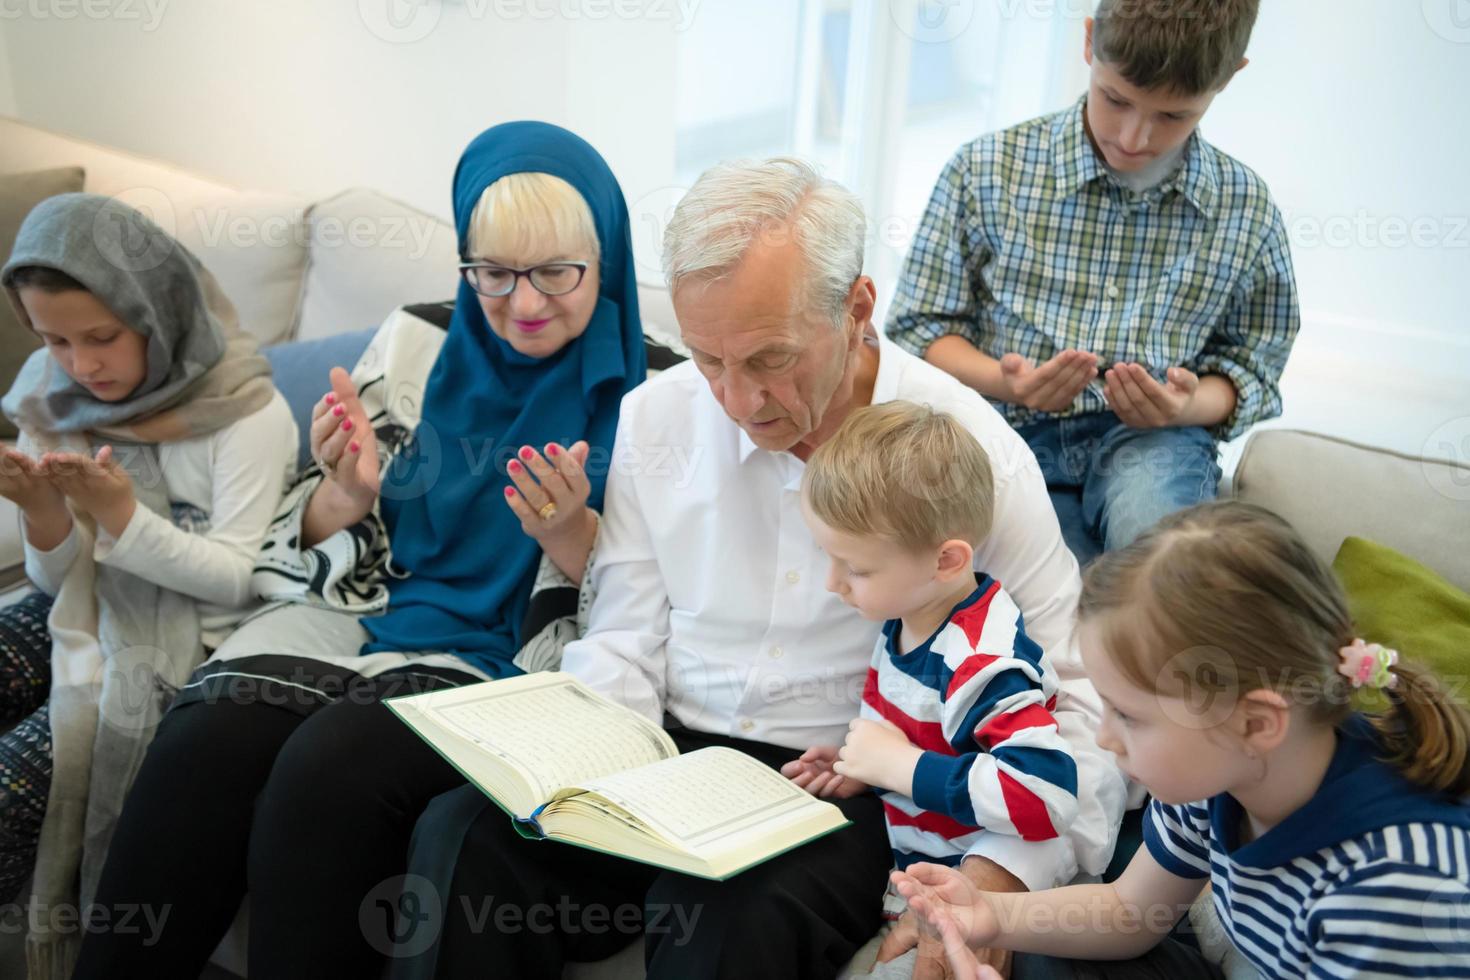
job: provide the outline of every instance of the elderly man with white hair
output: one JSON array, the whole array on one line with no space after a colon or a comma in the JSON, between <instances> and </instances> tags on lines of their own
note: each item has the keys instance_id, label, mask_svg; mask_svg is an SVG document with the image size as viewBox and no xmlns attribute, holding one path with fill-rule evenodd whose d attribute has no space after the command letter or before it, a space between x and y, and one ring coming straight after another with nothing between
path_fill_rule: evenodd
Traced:
<instances>
[{"instance_id":1,"label":"elderly man with white hair","mask_svg":"<svg viewBox=\"0 0 1470 980\"><path fill-rule=\"evenodd\" d=\"M930 404L957 417L987 449L994 473L994 530L975 554L976 565L1001 581L1020 606L1028 634L1046 649L1063 683L1055 715L1077 758L1081 813L1065 836L1038 843L994 831L981 834L960 867L990 890L1043 889L1106 866L1125 801L1123 778L1093 740L1100 702L1083 674L1073 635L1080 580L1031 450L977 393L880 337L872 324L876 287L862 271L866 220L855 196L799 160L722 164L705 173L682 200L665 235L664 265L688 361L643 384L624 399L600 534L585 587L593 593L588 633L565 650L563 667L601 693L664 724L683 752L711 745L732 745L779 769L810 746L840 744L855 716L879 628L825 589L826 562L802 519L798 491L806 459L857 407L900 399ZM834 977L880 926L890 854L882 805L872 793L837 802L853 825L717 883L595 853L521 839L502 812L471 787L440 798L418 825L417 840L436 842L412 869L447 888L441 942L422 957L400 959L398 976L560 977L564 961L605 958L642 931L650 979ZM497 928L495 917L465 914L493 903L519 906L528 919L517 929ZM900 921L882 952L889 959L920 941L910 921ZM618 464L655 458L685 459L689 471ZM923 949L915 973L941 968L942 951ZM541 905L563 910L535 929L528 910Z\"/></svg>"}]
</instances>

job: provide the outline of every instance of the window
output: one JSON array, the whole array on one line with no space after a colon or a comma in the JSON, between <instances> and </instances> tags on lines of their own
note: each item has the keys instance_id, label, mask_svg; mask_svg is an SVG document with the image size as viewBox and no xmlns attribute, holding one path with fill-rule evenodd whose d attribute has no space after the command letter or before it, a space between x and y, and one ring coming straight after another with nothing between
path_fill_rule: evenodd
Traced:
<instances>
[{"instance_id":1,"label":"window","mask_svg":"<svg viewBox=\"0 0 1470 980\"><path fill-rule=\"evenodd\" d=\"M870 222L867 268L878 282L880 314L886 309L904 254L940 169L960 145L977 135L1065 105L1076 82L1073 62L1081 62L1082 13L1072 4L1009 0L744 0L739 4L707 4L678 42L676 180L686 187L707 167L726 158L795 154L815 162L862 197Z\"/></svg>"}]
</instances>

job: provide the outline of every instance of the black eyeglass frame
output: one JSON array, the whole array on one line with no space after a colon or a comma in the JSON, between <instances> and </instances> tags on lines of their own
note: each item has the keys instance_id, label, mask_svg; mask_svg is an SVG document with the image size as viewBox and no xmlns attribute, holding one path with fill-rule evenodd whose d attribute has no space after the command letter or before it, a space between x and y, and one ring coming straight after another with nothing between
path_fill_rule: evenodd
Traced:
<instances>
[{"instance_id":1,"label":"black eyeglass frame","mask_svg":"<svg viewBox=\"0 0 1470 980\"><path fill-rule=\"evenodd\" d=\"M562 296L574 291L583 281L590 263L583 261L556 261L519 269L483 261L464 261L458 267L461 276L477 294L493 298L504 298L514 292L521 278L525 277L537 291L547 296ZM576 268L578 272L575 282L565 290L550 292L537 283L533 275L544 268ZM476 271L482 269L511 273L513 277L509 287L501 292L487 292L481 289L477 283Z\"/></svg>"}]
</instances>

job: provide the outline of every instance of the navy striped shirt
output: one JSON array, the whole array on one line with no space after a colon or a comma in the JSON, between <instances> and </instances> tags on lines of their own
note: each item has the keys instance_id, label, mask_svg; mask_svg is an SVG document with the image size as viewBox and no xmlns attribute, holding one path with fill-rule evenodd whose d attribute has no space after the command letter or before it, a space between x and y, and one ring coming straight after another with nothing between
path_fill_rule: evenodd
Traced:
<instances>
[{"instance_id":1,"label":"navy striped shirt","mask_svg":"<svg viewBox=\"0 0 1470 980\"><path fill-rule=\"evenodd\" d=\"M1379 751L1365 721L1359 717L1340 730L1339 749L1314 799L1256 840L1238 844L1245 812L1228 793L1200 803L1174 805L1151 803L1144 838L1152 855L1166 870L1185 878L1210 878L1219 919L1238 950L1267 978L1470 978L1470 806L1423 792L1375 757Z\"/></svg>"}]
</instances>

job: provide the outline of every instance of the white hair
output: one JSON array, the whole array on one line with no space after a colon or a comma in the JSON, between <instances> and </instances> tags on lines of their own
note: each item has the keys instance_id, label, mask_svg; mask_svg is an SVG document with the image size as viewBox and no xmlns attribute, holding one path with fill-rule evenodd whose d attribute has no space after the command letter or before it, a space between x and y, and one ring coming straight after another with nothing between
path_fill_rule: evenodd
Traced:
<instances>
[{"instance_id":1,"label":"white hair","mask_svg":"<svg viewBox=\"0 0 1470 980\"><path fill-rule=\"evenodd\" d=\"M811 164L797 158L777 157L759 161L742 160L718 164L702 174L677 205L663 239L663 268L671 293L690 277L710 282L731 272L759 236L775 240L783 234L794 235L808 264L808 299L840 326L847 296L863 268L866 219L858 197L837 182L824 178Z\"/></svg>"}]
</instances>

